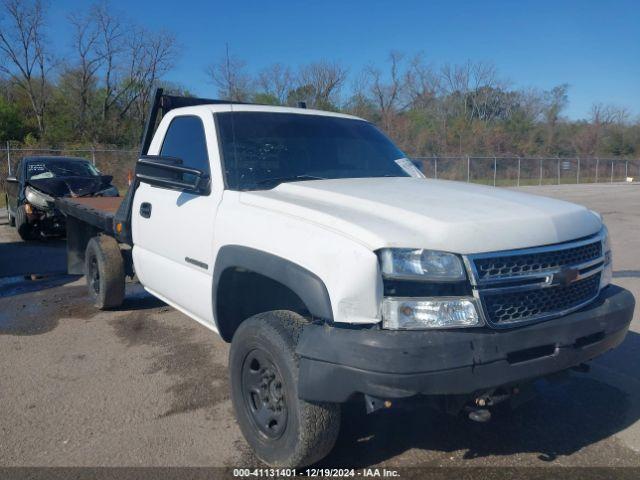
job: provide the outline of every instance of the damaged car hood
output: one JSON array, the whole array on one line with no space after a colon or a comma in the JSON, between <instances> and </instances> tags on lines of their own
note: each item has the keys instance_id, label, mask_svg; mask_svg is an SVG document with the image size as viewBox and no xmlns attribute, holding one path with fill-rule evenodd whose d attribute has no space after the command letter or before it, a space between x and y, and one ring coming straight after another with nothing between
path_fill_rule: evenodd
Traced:
<instances>
[{"instance_id":1,"label":"damaged car hood","mask_svg":"<svg viewBox=\"0 0 640 480\"><path fill-rule=\"evenodd\" d=\"M102 176L88 177L73 176L67 177L59 177L36 179L29 179L26 183L34 188L54 197L61 197L70 196L75 197L92 195L109 187L112 177L107 175Z\"/></svg>"},{"instance_id":2,"label":"damaged car hood","mask_svg":"<svg viewBox=\"0 0 640 480\"><path fill-rule=\"evenodd\" d=\"M318 224L359 241L374 250L385 247L426 248L465 254L522 248L565 242L597 233L603 226L598 215L582 206L554 199L509 190L459 182L410 178L355 178L284 183L271 190L243 192L240 201L245 204L268 209Z\"/></svg>"}]
</instances>

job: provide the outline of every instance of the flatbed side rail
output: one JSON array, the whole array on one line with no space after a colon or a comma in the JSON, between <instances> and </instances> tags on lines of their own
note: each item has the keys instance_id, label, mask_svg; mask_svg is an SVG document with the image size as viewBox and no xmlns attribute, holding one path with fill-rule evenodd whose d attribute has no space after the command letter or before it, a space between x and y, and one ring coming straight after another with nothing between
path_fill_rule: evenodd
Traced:
<instances>
[{"instance_id":1,"label":"flatbed side rail","mask_svg":"<svg viewBox=\"0 0 640 480\"><path fill-rule=\"evenodd\" d=\"M90 239L100 234L114 235L114 212L122 198L116 197L100 197L86 199L58 198L55 202L56 208L66 216L66 225L67 273L72 274L84 274L85 250Z\"/></svg>"}]
</instances>

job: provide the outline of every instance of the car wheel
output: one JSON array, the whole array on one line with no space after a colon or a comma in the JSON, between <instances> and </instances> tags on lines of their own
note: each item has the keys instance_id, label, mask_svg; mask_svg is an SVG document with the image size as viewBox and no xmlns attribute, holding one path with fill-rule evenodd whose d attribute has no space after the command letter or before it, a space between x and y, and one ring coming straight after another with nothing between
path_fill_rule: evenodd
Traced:
<instances>
[{"instance_id":1,"label":"car wheel","mask_svg":"<svg viewBox=\"0 0 640 480\"><path fill-rule=\"evenodd\" d=\"M85 254L85 272L89 293L95 306L101 310L120 306L124 300L125 290L125 279L124 264L118 243L114 238L102 235L92 238L88 243Z\"/></svg>"},{"instance_id":2,"label":"car wheel","mask_svg":"<svg viewBox=\"0 0 640 480\"><path fill-rule=\"evenodd\" d=\"M12 227L16 226L15 225L15 217L11 215L9 204L8 196L6 194L5 196L5 202L7 213L9 224Z\"/></svg>"},{"instance_id":3,"label":"car wheel","mask_svg":"<svg viewBox=\"0 0 640 480\"><path fill-rule=\"evenodd\" d=\"M27 241L36 239L38 237L37 233L38 233L34 226L29 223L26 211L24 205L22 205L17 208L16 213L15 221L14 221L18 234L23 241Z\"/></svg>"},{"instance_id":4,"label":"car wheel","mask_svg":"<svg viewBox=\"0 0 640 480\"><path fill-rule=\"evenodd\" d=\"M298 398L298 359L295 353L297 340L305 320L295 313L287 311L274 311L256 315L242 322L233 337L230 350L229 367L232 401L240 428L245 438L259 459L273 467L300 467L314 463L326 456L334 446L340 427L340 405L332 403L311 403Z\"/></svg>"}]
</instances>

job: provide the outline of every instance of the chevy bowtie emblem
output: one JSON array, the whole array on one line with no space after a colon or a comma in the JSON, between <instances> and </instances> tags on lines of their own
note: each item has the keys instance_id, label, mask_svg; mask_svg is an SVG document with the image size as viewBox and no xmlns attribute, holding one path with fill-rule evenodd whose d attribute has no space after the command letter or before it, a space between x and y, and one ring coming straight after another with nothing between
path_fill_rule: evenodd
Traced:
<instances>
[{"instance_id":1,"label":"chevy bowtie emblem","mask_svg":"<svg viewBox=\"0 0 640 480\"><path fill-rule=\"evenodd\" d=\"M576 268L565 268L560 271L556 273L554 273L551 279L551 284L564 286L568 285L577 280L580 271Z\"/></svg>"}]
</instances>

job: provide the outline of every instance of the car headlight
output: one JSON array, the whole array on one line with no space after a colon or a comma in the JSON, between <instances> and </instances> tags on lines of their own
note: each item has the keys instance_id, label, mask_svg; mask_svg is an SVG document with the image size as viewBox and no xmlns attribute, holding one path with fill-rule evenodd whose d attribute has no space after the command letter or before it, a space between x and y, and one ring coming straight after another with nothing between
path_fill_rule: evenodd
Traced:
<instances>
[{"instance_id":1,"label":"car headlight","mask_svg":"<svg viewBox=\"0 0 640 480\"><path fill-rule=\"evenodd\" d=\"M602 250L604 254L604 261L603 270L601 274L600 288L604 288L612 282L613 271L612 266L612 253L608 229L605 225L603 228L604 232L602 243Z\"/></svg>"},{"instance_id":2,"label":"car headlight","mask_svg":"<svg viewBox=\"0 0 640 480\"><path fill-rule=\"evenodd\" d=\"M29 186L25 187L25 197L28 202L33 205L42 209L46 209L49 208L50 204L54 202L54 198Z\"/></svg>"},{"instance_id":3,"label":"car headlight","mask_svg":"<svg viewBox=\"0 0 640 480\"><path fill-rule=\"evenodd\" d=\"M434 298L406 298L388 297L383 300L382 308L383 328L400 330L407 329L434 329L468 327L480 326L483 322L478 314L475 299L470 297Z\"/></svg>"},{"instance_id":4,"label":"car headlight","mask_svg":"<svg viewBox=\"0 0 640 480\"><path fill-rule=\"evenodd\" d=\"M109 187L94 194L96 196L115 197L119 196L119 192L117 188L113 186Z\"/></svg>"},{"instance_id":5,"label":"car headlight","mask_svg":"<svg viewBox=\"0 0 640 480\"><path fill-rule=\"evenodd\" d=\"M379 251L379 255L382 274L385 278L420 280L451 281L460 281L466 278L464 268L460 257L454 254L445 252L420 249L388 248Z\"/></svg>"}]
</instances>

